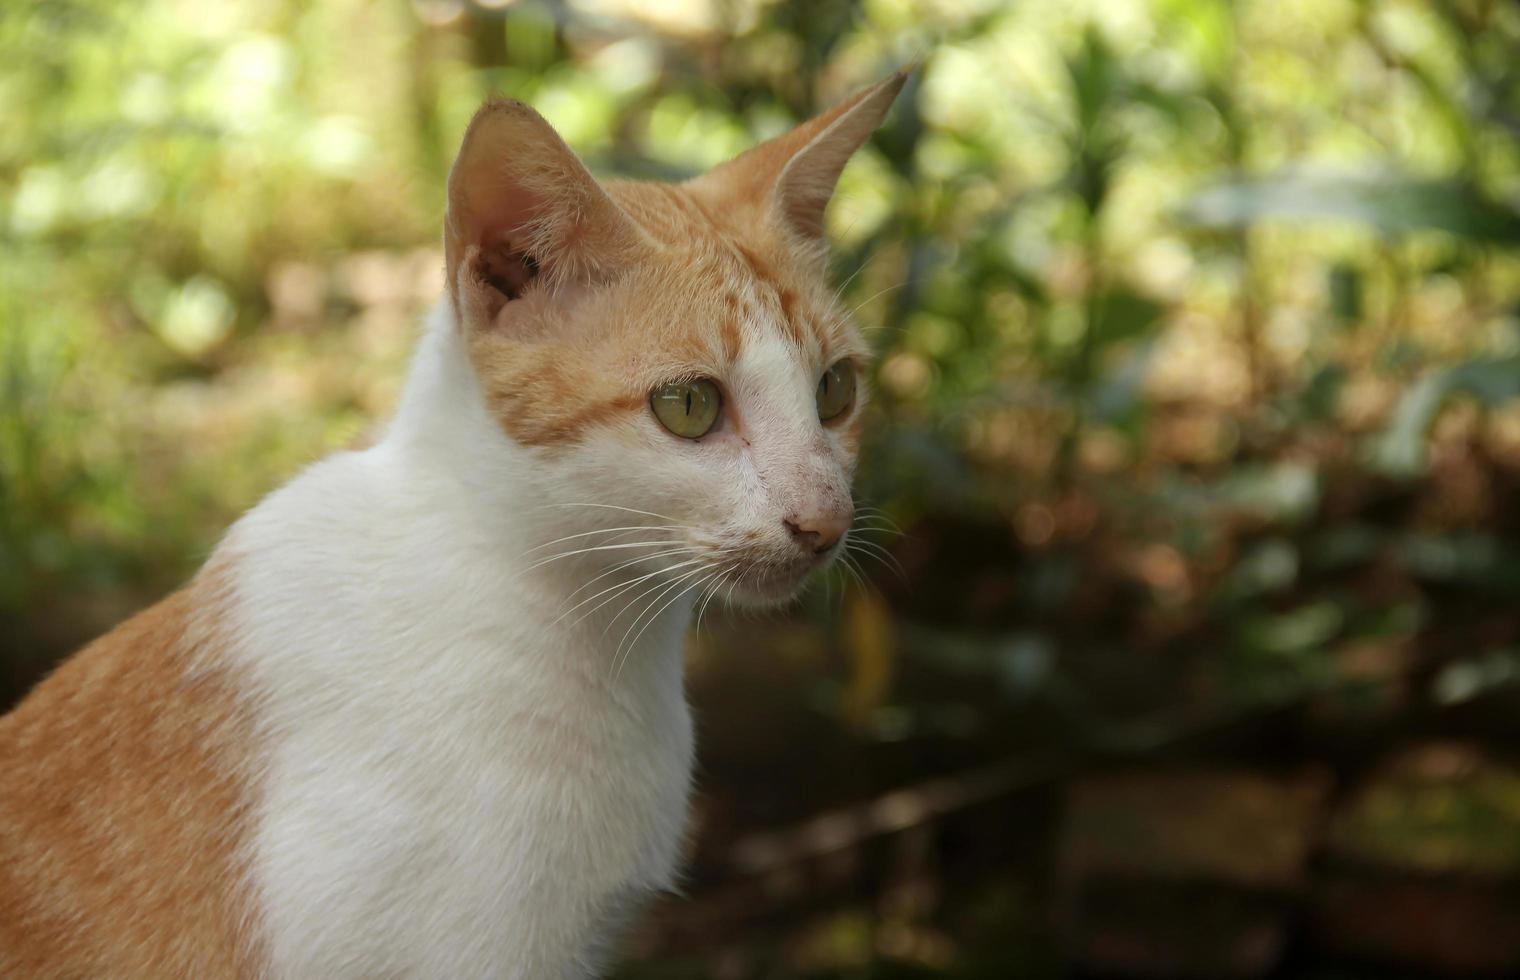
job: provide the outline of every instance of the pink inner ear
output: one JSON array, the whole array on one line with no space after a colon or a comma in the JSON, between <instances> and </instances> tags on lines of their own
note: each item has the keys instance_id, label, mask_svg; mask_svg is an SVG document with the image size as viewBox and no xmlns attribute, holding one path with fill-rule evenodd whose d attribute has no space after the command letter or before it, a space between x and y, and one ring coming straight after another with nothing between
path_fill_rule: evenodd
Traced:
<instances>
[{"instance_id":1,"label":"pink inner ear","mask_svg":"<svg viewBox=\"0 0 1520 980\"><path fill-rule=\"evenodd\" d=\"M543 194L534 192L504 175L498 162L492 161L470 173L464 174L458 203L464 226L461 231L469 240L464 244L477 246L498 265L510 254L524 254L536 227L548 224L555 202Z\"/></svg>"},{"instance_id":2,"label":"pink inner ear","mask_svg":"<svg viewBox=\"0 0 1520 980\"><path fill-rule=\"evenodd\" d=\"M532 255L517 247L509 240L502 239L493 244L488 244L482 248L476 260L476 274L478 278L496 290L508 301L518 299L530 283L538 276L540 269L539 263Z\"/></svg>"},{"instance_id":3,"label":"pink inner ear","mask_svg":"<svg viewBox=\"0 0 1520 980\"><path fill-rule=\"evenodd\" d=\"M598 281L635 261L645 243L640 231L616 205L543 118L523 103L502 100L486 103L471 122L448 182L449 204L445 228L445 248L448 276L460 292L456 302L475 310L495 312L527 292L538 278L554 287L555 298L570 283Z\"/></svg>"}]
</instances>

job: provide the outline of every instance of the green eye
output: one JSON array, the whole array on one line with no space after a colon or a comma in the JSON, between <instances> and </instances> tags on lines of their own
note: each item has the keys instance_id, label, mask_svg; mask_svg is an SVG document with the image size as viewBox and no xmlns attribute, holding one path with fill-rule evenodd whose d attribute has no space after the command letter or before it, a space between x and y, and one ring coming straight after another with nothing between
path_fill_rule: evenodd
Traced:
<instances>
[{"instance_id":1,"label":"green eye","mask_svg":"<svg viewBox=\"0 0 1520 980\"><path fill-rule=\"evenodd\" d=\"M697 439L709 432L717 421L721 406L721 397L716 385L712 381L701 379L664 385L651 394L651 408L658 419L672 434L690 439Z\"/></svg>"},{"instance_id":2,"label":"green eye","mask_svg":"<svg viewBox=\"0 0 1520 980\"><path fill-rule=\"evenodd\" d=\"M826 421L836 418L846 411L852 404L855 396L855 374L852 363L843 359L827 369L823 374L819 382L816 395L817 410L820 419Z\"/></svg>"}]
</instances>

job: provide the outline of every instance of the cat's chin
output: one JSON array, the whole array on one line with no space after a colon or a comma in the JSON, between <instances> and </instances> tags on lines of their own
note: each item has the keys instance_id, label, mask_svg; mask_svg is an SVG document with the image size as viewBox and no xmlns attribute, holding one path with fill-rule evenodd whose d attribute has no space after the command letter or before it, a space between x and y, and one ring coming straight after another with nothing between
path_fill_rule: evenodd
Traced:
<instances>
[{"instance_id":1,"label":"cat's chin","mask_svg":"<svg viewBox=\"0 0 1520 980\"><path fill-rule=\"evenodd\" d=\"M788 604L796 599L803 591L813 573L826 566L827 562L817 564L809 563L763 575L741 575L727 599L731 605L753 609L767 609Z\"/></svg>"}]
</instances>

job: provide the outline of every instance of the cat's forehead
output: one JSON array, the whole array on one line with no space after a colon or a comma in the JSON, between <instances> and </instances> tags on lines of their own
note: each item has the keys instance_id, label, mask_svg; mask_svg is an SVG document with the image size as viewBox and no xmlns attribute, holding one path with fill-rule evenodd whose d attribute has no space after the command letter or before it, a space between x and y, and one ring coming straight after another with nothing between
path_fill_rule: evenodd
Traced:
<instances>
[{"instance_id":1,"label":"cat's forehead","mask_svg":"<svg viewBox=\"0 0 1520 980\"><path fill-rule=\"evenodd\" d=\"M475 335L473 356L490 405L510 434L525 445L553 446L577 443L588 431L646 410L650 390L682 378L709 377L754 399L810 413L816 379L827 366L846 357L863 364L869 354L862 338L826 284L823 258L788 254L788 244L766 226L762 210L737 206L719 214L678 185L614 184L607 191L656 245L642 262L605 288L588 293L572 314L557 312L545 293L528 294L523 320L534 323L526 343L502 331L483 331Z\"/></svg>"},{"instance_id":2,"label":"cat's forehead","mask_svg":"<svg viewBox=\"0 0 1520 980\"><path fill-rule=\"evenodd\" d=\"M608 186L611 195L660 247L662 268L649 270L651 279L661 285L663 298L673 307L690 307L688 314L675 316L665 325L697 344L720 345L731 363L746 342L780 337L801 361L834 360L848 355L863 359L867 349L826 283L826 261L822 255L803 250L775 230L766 219L763 202L706 199L681 185L625 183Z\"/></svg>"}]
</instances>

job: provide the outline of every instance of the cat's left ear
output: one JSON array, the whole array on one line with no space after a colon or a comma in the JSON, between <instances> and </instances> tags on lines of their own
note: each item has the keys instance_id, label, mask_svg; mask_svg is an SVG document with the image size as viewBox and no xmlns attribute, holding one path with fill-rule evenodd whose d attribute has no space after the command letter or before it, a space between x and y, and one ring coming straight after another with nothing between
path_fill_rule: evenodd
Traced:
<instances>
[{"instance_id":1,"label":"cat's left ear","mask_svg":"<svg viewBox=\"0 0 1520 980\"><path fill-rule=\"evenodd\" d=\"M481 107L470 124L448 180L448 203L444 233L448 289L467 327L477 320L492 321L510 301L522 295L532 281L541 277L552 290L604 281L637 260L645 241L640 231L589 172L545 119L529 106L514 100L496 99Z\"/></svg>"},{"instance_id":2,"label":"cat's left ear","mask_svg":"<svg viewBox=\"0 0 1520 980\"><path fill-rule=\"evenodd\" d=\"M697 179L696 186L717 194L738 195L764 203L788 230L809 241L821 241L824 234L824 214L844 166L880 124L908 77L907 69L861 91L809 121L751 149Z\"/></svg>"}]
</instances>

